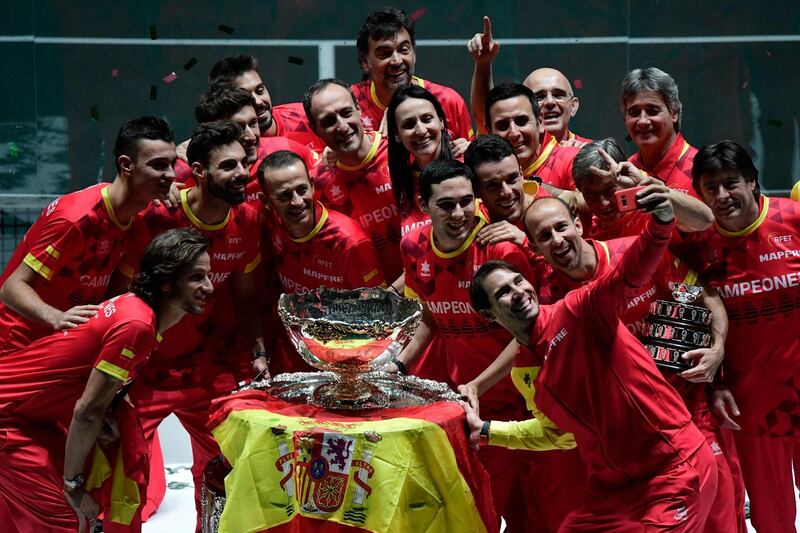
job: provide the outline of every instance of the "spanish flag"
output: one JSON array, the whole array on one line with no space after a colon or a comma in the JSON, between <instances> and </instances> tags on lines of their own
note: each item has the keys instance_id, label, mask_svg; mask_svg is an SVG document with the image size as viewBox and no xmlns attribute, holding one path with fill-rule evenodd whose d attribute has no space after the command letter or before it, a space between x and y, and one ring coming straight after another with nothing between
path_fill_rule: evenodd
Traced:
<instances>
[{"instance_id":1,"label":"spanish flag","mask_svg":"<svg viewBox=\"0 0 800 533\"><path fill-rule=\"evenodd\" d=\"M366 411L358 413L332 412L310 405L289 404L260 391L249 390L215 400L209 425L232 469L225 479L226 503L219 526L219 533L270 531L369 531L392 532L424 531L433 533L468 532L496 532L500 526L492 505L488 476L469 447L465 436L463 411L457 404L445 402L424 406Z\"/></svg>"}]
</instances>

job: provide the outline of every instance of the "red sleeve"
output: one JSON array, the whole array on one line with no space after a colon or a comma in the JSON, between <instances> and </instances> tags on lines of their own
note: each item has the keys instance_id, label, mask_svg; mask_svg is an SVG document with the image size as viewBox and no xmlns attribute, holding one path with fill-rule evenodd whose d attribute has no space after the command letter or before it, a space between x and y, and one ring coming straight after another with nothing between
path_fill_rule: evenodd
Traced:
<instances>
[{"instance_id":1,"label":"red sleeve","mask_svg":"<svg viewBox=\"0 0 800 533\"><path fill-rule=\"evenodd\" d=\"M493 259L503 260L509 263L517 270L528 280L535 280L536 278L528 258L522 250L514 244L505 242L496 245Z\"/></svg>"},{"instance_id":2,"label":"red sleeve","mask_svg":"<svg viewBox=\"0 0 800 533\"><path fill-rule=\"evenodd\" d=\"M674 221L668 224L657 223L651 216L641 236L633 242L620 259L616 269L593 284L589 285L591 300L598 314L607 317L615 323L620 315L625 309L628 300L634 297L643 285L653 278L657 268L661 262L674 225ZM609 313L611 308L616 309L616 313Z\"/></svg>"},{"instance_id":3,"label":"red sleeve","mask_svg":"<svg viewBox=\"0 0 800 533\"><path fill-rule=\"evenodd\" d=\"M375 287L386 283L384 276L378 264L376 253L372 241L367 238L359 241L348 249L343 263L347 265L348 281L352 287Z\"/></svg>"},{"instance_id":4,"label":"red sleeve","mask_svg":"<svg viewBox=\"0 0 800 533\"><path fill-rule=\"evenodd\" d=\"M118 266L119 271L129 279L133 279L134 275L140 270L140 263L144 250L153 238L152 232L148 226L144 217L134 220L134 222L129 231L129 235L125 242L124 248L121 259Z\"/></svg>"},{"instance_id":5,"label":"red sleeve","mask_svg":"<svg viewBox=\"0 0 800 533\"><path fill-rule=\"evenodd\" d=\"M187 162L181 159L177 159L175 166L175 182L185 184L187 188L196 186L197 184L192 172L191 167Z\"/></svg>"},{"instance_id":6,"label":"red sleeve","mask_svg":"<svg viewBox=\"0 0 800 533\"><path fill-rule=\"evenodd\" d=\"M463 98L454 91L453 91L450 108L451 114L447 116L448 121L452 119L453 121L451 128L457 138L464 138L472 142L475 138L474 130L472 124L470 114Z\"/></svg>"},{"instance_id":7,"label":"red sleeve","mask_svg":"<svg viewBox=\"0 0 800 533\"><path fill-rule=\"evenodd\" d=\"M416 278L416 272L411 268L413 255L411 253L413 246L408 236L415 233L410 233L401 239L400 248L401 246L401 256L403 264L403 269L405 276L405 296L415 295L419 296L420 292L420 288Z\"/></svg>"},{"instance_id":8,"label":"red sleeve","mask_svg":"<svg viewBox=\"0 0 800 533\"><path fill-rule=\"evenodd\" d=\"M101 351L96 360L94 366L98 370L123 382L135 376L135 372L146 361L156 344L155 332L152 325L137 319L118 319L106 333L103 338ZM112 300L100 311L109 316L117 311Z\"/></svg>"},{"instance_id":9,"label":"red sleeve","mask_svg":"<svg viewBox=\"0 0 800 533\"><path fill-rule=\"evenodd\" d=\"M289 150L302 157L309 171L316 167L319 160L319 156L305 145L288 138Z\"/></svg>"},{"instance_id":10,"label":"red sleeve","mask_svg":"<svg viewBox=\"0 0 800 533\"><path fill-rule=\"evenodd\" d=\"M83 245L83 240L81 232L74 223L61 217L48 219L29 246L28 252L22 260L25 264L47 280L51 280L53 275L59 271L68 261L79 253Z\"/></svg>"}]
</instances>

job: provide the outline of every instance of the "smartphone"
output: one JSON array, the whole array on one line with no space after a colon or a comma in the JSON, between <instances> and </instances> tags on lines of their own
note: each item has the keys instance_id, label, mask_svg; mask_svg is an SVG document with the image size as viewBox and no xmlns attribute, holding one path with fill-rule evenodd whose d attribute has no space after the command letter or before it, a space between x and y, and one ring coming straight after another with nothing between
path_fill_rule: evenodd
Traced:
<instances>
[{"instance_id":1,"label":"smartphone","mask_svg":"<svg viewBox=\"0 0 800 533\"><path fill-rule=\"evenodd\" d=\"M631 187L633 188L622 189L615 192L615 199L617 210L620 212L628 212L639 208L637 201L636 194L645 187L643 186Z\"/></svg>"}]
</instances>

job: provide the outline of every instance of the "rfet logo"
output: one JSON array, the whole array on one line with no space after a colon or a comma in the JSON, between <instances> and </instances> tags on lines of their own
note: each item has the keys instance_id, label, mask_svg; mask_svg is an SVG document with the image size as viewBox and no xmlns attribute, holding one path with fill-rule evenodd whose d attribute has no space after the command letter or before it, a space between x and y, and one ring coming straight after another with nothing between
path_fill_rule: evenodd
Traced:
<instances>
[{"instance_id":1,"label":"rfet logo","mask_svg":"<svg viewBox=\"0 0 800 533\"><path fill-rule=\"evenodd\" d=\"M386 178L390 178L390 173L389 169L388 162L384 162L386 163L381 164L379 168L379 171L380 175Z\"/></svg>"},{"instance_id":2,"label":"rfet logo","mask_svg":"<svg viewBox=\"0 0 800 533\"><path fill-rule=\"evenodd\" d=\"M793 235L789 234L781 234L777 232L773 232L768 235L768 242L773 246L783 249L789 244L793 242Z\"/></svg>"},{"instance_id":3,"label":"rfet logo","mask_svg":"<svg viewBox=\"0 0 800 533\"><path fill-rule=\"evenodd\" d=\"M109 239L104 238L99 241L97 250L97 254L100 256L106 255L110 252L111 246Z\"/></svg>"},{"instance_id":4,"label":"rfet logo","mask_svg":"<svg viewBox=\"0 0 800 533\"><path fill-rule=\"evenodd\" d=\"M419 265L418 269L420 277L426 279L430 279L431 275L432 275L431 270L431 265L426 261L428 260L423 260Z\"/></svg>"},{"instance_id":5,"label":"rfet logo","mask_svg":"<svg viewBox=\"0 0 800 533\"><path fill-rule=\"evenodd\" d=\"M243 238L242 237L234 236L229 236L228 239L228 245L230 246L234 246L239 245L243 242Z\"/></svg>"}]
</instances>

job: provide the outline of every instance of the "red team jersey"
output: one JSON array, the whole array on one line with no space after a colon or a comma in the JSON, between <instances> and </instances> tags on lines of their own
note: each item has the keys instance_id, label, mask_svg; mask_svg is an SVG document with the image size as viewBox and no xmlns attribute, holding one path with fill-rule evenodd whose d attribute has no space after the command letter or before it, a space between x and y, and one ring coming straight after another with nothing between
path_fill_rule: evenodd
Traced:
<instances>
[{"instance_id":1,"label":"red team jersey","mask_svg":"<svg viewBox=\"0 0 800 533\"><path fill-rule=\"evenodd\" d=\"M285 137L261 137L259 141L258 154L258 159L249 169L250 180L246 187L246 202L260 209L263 205L258 195L262 190L258 180L257 173L259 166L268 155L281 150L287 150L301 156L310 173L316 165L319 157L306 146ZM175 167L175 181L186 184L187 188L196 186L197 182L192 173L191 167L185 160L177 159Z\"/></svg>"},{"instance_id":2,"label":"red team jersey","mask_svg":"<svg viewBox=\"0 0 800 533\"><path fill-rule=\"evenodd\" d=\"M460 138L464 138L470 141L475 137L469 112L463 98L453 89L414 76L411 82L430 91L439 101L445 113L451 140ZM378 131L388 105L380 103L371 79L350 85L362 115L362 122L366 130L373 131Z\"/></svg>"},{"instance_id":3,"label":"red team jersey","mask_svg":"<svg viewBox=\"0 0 800 533\"><path fill-rule=\"evenodd\" d=\"M800 387L800 204L787 199L760 196L758 220L740 232L729 232L716 225L702 233L689 234L676 249L676 254L688 246L687 259L707 283L715 288L725 303L730 324L725 354L726 383L732 391L742 414L737 421L742 428L741 435L756 437L790 437L800 435L800 406L798 402Z\"/></svg>"},{"instance_id":4,"label":"red team jersey","mask_svg":"<svg viewBox=\"0 0 800 533\"><path fill-rule=\"evenodd\" d=\"M566 295L564 299L553 305L542 305L531 333L531 350L541 363L542 369L534 381L537 404L559 427L574 434L580 451L590 470L590 487L609 489L621 488L689 458L705 442L675 390L666 383L646 350L619 319L631 298L635 298L647 281L642 275L655 269L673 227L650 222L642 237L631 245L611 273Z\"/></svg>"},{"instance_id":5,"label":"red team jersey","mask_svg":"<svg viewBox=\"0 0 800 533\"><path fill-rule=\"evenodd\" d=\"M112 273L117 266L128 228L117 220L107 193L108 183L101 183L56 199L45 209L20 242L0 279L1 285L23 262L40 276L33 287L42 300L49 305L63 311L77 305L100 303L105 298ZM0 355L24 348L33 341L53 332L50 326L26 319L0 302Z\"/></svg>"},{"instance_id":6,"label":"red team jersey","mask_svg":"<svg viewBox=\"0 0 800 533\"><path fill-rule=\"evenodd\" d=\"M143 301L130 292L102 303L98 314L78 327L54 333L35 342L26 348L0 359L0 415L34 421L57 422L68 428L76 405L83 392L91 370L96 369L123 382L133 378L136 372L157 345L157 323L154 311Z\"/></svg>"},{"instance_id":7,"label":"red team jersey","mask_svg":"<svg viewBox=\"0 0 800 533\"><path fill-rule=\"evenodd\" d=\"M481 246L474 243L475 236L487 222L480 213L476 219L477 225L459 250L447 253L438 250L433 240L430 226L413 229L401 242L407 297L420 299L431 313L439 334L444 340L444 353L451 386L469 382L487 368L514 337L498 325L488 321L474 310L470 301L469 288L474 274L481 265L489 260L505 260L527 274L530 270L526 257L516 245L506 242ZM511 378L507 377L481 396L482 413L494 413L497 419L508 420L525 413L522 398L515 393Z\"/></svg>"},{"instance_id":8,"label":"red team jersey","mask_svg":"<svg viewBox=\"0 0 800 533\"><path fill-rule=\"evenodd\" d=\"M273 119L277 127L276 136L288 138L305 146L317 155L321 154L325 147L324 141L314 133L309 123L301 102L294 102L275 106L272 109Z\"/></svg>"},{"instance_id":9,"label":"red team jersey","mask_svg":"<svg viewBox=\"0 0 800 533\"><path fill-rule=\"evenodd\" d=\"M359 165L352 167L338 163L334 169L329 170L323 165L319 165L315 170L314 180L315 188L320 188L326 205L350 217L357 222L370 237L375 247L382 272L390 282L402 275L402 264L399 250L400 236L400 214L395 202L388 167L388 144L378 133L374 133L370 151Z\"/></svg>"},{"instance_id":10,"label":"red team jersey","mask_svg":"<svg viewBox=\"0 0 800 533\"><path fill-rule=\"evenodd\" d=\"M574 190L575 188L572 176L572 164L579 150L579 147L564 147L559 145L557 140L549 133L545 131L536 160L523 170L523 177L528 178L535 176L541 177L542 182L564 190Z\"/></svg>"},{"instance_id":11,"label":"red team jersey","mask_svg":"<svg viewBox=\"0 0 800 533\"><path fill-rule=\"evenodd\" d=\"M575 132L569 131L568 132L566 141L567 140L576 140L583 143L589 143L593 142L593 140L574 133Z\"/></svg>"},{"instance_id":12,"label":"red team jersey","mask_svg":"<svg viewBox=\"0 0 800 533\"><path fill-rule=\"evenodd\" d=\"M692 179L691 174L694 158L698 151L685 140L681 133L677 133L676 137L666 154L656 165L651 168L646 167L641 158L641 154L638 152L629 158L630 162L640 169L664 182L667 187L671 188L698 198L692 186Z\"/></svg>"},{"instance_id":13,"label":"red team jersey","mask_svg":"<svg viewBox=\"0 0 800 533\"><path fill-rule=\"evenodd\" d=\"M223 325L208 318L214 310L214 316L226 317L231 320L236 314L228 293L230 276L235 273L248 273L255 269L261 260L260 250L261 218L258 211L245 203L232 206L224 221L216 225L208 225L199 220L188 205L188 193L191 189L181 190L181 205L175 208L151 206L134 224L133 235L119 269L130 278L137 272L141 255L147 245L153 238L169 229L190 227L207 237L212 242L208 251L211 262L211 271L209 275L215 291L200 315L188 314L177 324L169 329L145 372L145 377L149 383L170 381L180 375L181 380L187 379L185 371L190 370L198 363L192 360L193 352L203 349L205 339L214 332L222 336ZM176 375L169 376L168 372L173 369ZM217 303L226 309L215 309Z\"/></svg>"},{"instance_id":14,"label":"red team jersey","mask_svg":"<svg viewBox=\"0 0 800 533\"><path fill-rule=\"evenodd\" d=\"M326 208L319 202L316 206L317 223L308 235L297 239L291 237L282 226L277 228L272 233L272 251L282 286L286 292L291 293L311 290L323 285L329 288L340 289L348 289L378 286L386 282L380 269L372 242L360 226L347 216Z\"/></svg>"}]
</instances>

